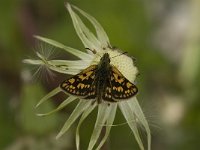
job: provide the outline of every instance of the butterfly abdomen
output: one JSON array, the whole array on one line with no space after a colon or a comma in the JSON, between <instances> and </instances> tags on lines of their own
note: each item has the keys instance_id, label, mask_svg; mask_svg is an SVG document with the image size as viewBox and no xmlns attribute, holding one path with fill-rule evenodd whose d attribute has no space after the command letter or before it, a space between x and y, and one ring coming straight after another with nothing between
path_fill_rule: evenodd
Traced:
<instances>
[{"instance_id":1,"label":"butterfly abdomen","mask_svg":"<svg viewBox=\"0 0 200 150\"><path fill-rule=\"evenodd\" d=\"M96 87L97 99L98 103L101 103L103 94L105 93L105 90L109 81L110 75L110 64L108 63L101 63L103 64L99 65L97 70L96 71L96 77L95 81L96 83Z\"/></svg>"}]
</instances>

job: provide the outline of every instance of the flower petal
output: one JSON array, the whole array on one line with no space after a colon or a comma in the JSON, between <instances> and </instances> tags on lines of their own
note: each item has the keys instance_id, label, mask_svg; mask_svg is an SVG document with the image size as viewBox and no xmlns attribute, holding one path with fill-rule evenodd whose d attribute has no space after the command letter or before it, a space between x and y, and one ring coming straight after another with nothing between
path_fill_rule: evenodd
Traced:
<instances>
[{"instance_id":1,"label":"flower petal","mask_svg":"<svg viewBox=\"0 0 200 150\"><path fill-rule=\"evenodd\" d=\"M75 30L85 47L88 48L98 50L101 48L101 44L95 36L85 25L79 17L72 9L70 4L68 3L66 3L66 7L68 10L71 16Z\"/></svg>"},{"instance_id":2,"label":"flower petal","mask_svg":"<svg viewBox=\"0 0 200 150\"><path fill-rule=\"evenodd\" d=\"M67 106L67 105L76 99L77 99L77 97L71 96L69 96L66 100L61 103L57 108L47 113L39 114L36 115L41 116L46 116L56 112Z\"/></svg>"},{"instance_id":3,"label":"flower petal","mask_svg":"<svg viewBox=\"0 0 200 150\"><path fill-rule=\"evenodd\" d=\"M48 68L54 71L65 74L74 75L75 75L81 71L78 69L65 69L67 68L58 67L51 65L47 65Z\"/></svg>"},{"instance_id":4,"label":"flower petal","mask_svg":"<svg viewBox=\"0 0 200 150\"><path fill-rule=\"evenodd\" d=\"M137 117L140 122L144 127L146 131L147 135L148 150L152 149L151 148L151 132L147 121L138 102L136 97L135 97L127 102L129 103L129 104L132 109L132 110Z\"/></svg>"},{"instance_id":5,"label":"flower petal","mask_svg":"<svg viewBox=\"0 0 200 150\"><path fill-rule=\"evenodd\" d=\"M60 138L71 126L75 121L84 111L85 110L91 105L91 102L89 101L83 100L81 99L72 113L65 123L61 130L56 137L56 139Z\"/></svg>"},{"instance_id":6,"label":"flower petal","mask_svg":"<svg viewBox=\"0 0 200 150\"><path fill-rule=\"evenodd\" d=\"M21 62L28 64L35 65L39 65L44 64L42 60L38 60L30 59L25 59Z\"/></svg>"},{"instance_id":7,"label":"flower petal","mask_svg":"<svg viewBox=\"0 0 200 150\"><path fill-rule=\"evenodd\" d=\"M38 60L28 59L24 59L23 62L28 64L37 65L44 66L54 71L61 73L67 74L74 75L80 72L80 70L81 70L85 68L84 66L88 63L83 63L82 67L80 64L80 66L76 65L76 61L74 61L75 64L71 66L71 65L68 66L66 61L66 64L62 64L65 62L63 61L64 62L59 64L61 65L58 65L58 62L56 63L55 64L56 60L52 61L54 60L43 60L45 59Z\"/></svg>"},{"instance_id":8,"label":"flower petal","mask_svg":"<svg viewBox=\"0 0 200 150\"><path fill-rule=\"evenodd\" d=\"M43 103L49 99L54 96L58 93L62 91L60 88L61 87L58 87L56 88L50 92L45 96L37 103L36 108Z\"/></svg>"},{"instance_id":9,"label":"flower petal","mask_svg":"<svg viewBox=\"0 0 200 150\"><path fill-rule=\"evenodd\" d=\"M55 66L61 66L66 68L67 69L80 69L78 70L82 69L81 70L89 66L91 64L82 60L74 60L76 61L72 60L49 60L49 64L51 64Z\"/></svg>"},{"instance_id":10,"label":"flower petal","mask_svg":"<svg viewBox=\"0 0 200 150\"><path fill-rule=\"evenodd\" d=\"M76 129L76 149L79 150L80 148L80 139L79 130L82 123L86 118L94 109L97 105L96 103L94 104L87 109L85 110L80 119L78 125Z\"/></svg>"},{"instance_id":11,"label":"flower petal","mask_svg":"<svg viewBox=\"0 0 200 150\"><path fill-rule=\"evenodd\" d=\"M90 62L93 57L92 55L88 54L83 52L70 47L68 47L58 42L51 39L45 38L46 37L37 36L33 36L36 38L41 41L45 42L49 44L64 50L74 55L83 60L90 60Z\"/></svg>"},{"instance_id":12,"label":"flower petal","mask_svg":"<svg viewBox=\"0 0 200 150\"><path fill-rule=\"evenodd\" d=\"M109 115L107 119L106 123L105 127L106 125L106 130L105 134L100 143L96 149L96 150L100 150L100 149L106 141L108 137L112 126L115 118L117 108L117 104L111 104L109 108L107 109L111 109L108 111L110 111Z\"/></svg>"},{"instance_id":13,"label":"flower petal","mask_svg":"<svg viewBox=\"0 0 200 150\"><path fill-rule=\"evenodd\" d=\"M73 5L73 9L74 8L77 10L90 21L93 25L95 27L98 39L100 42L103 48L104 47L108 47L106 46L110 45L109 39L106 33L103 28L100 24L95 18L84 11Z\"/></svg>"},{"instance_id":14,"label":"flower petal","mask_svg":"<svg viewBox=\"0 0 200 150\"><path fill-rule=\"evenodd\" d=\"M141 150L144 150L144 148L139 132L137 126L136 117L133 113L131 108L128 102L126 101L122 101L124 102L119 102L119 106L124 116L127 121L128 124L134 134L135 137Z\"/></svg>"},{"instance_id":15,"label":"flower petal","mask_svg":"<svg viewBox=\"0 0 200 150\"><path fill-rule=\"evenodd\" d=\"M96 143L99 137L103 127L107 119L107 118L110 113L109 111L110 111L108 104L102 103L98 105L98 113L94 129L89 143L88 150L92 150Z\"/></svg>"}]
</instances>

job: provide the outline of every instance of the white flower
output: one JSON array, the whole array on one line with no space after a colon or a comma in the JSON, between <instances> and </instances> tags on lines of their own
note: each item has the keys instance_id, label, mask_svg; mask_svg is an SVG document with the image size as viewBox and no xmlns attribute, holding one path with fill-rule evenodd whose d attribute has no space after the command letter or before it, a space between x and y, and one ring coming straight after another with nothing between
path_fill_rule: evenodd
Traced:
<instances>
[{"instance_id":1,"label":"white flower","mask_svg":"<svg viewBox=\"0 0 200 150\"><path fill-rule=\"evenodd\" d=\"M71 61L69 60L47 60L44 56L39 53L37 53L39 60L25 59L24 62L29 64L36 65L45 65L47 68L55 71L61 73L74 75L80 72L80 71L93 64L97 64L104 53L108 53L111 59L110 63L116 67L124 76L132 82L134 81L138 72L137 68L135 67L132 59L126 55L120 55L123 53L118 50L113 50L110 45L109 39L103 28L101 26L94 18L85 12L78 8L67 3L66 7L70 14L75 28L76 32L84 45L85 48L88 48L97 52L98 53L94 54L89 50L87 52L83 52L64 45L60 43L50 39L38 36L34 36L39 40L45 42L56 47L64 50L67 52L72 54L78 58L78 60ZM143 126L147 134L147 147L146 149L150 150L151 144L151 136L149 127L141 108L138 102L136 97L133 97L128 100L120 101L115 103L111 103L109 106L105 103L96 103L92 104L92 102L81 99L72 113L57 136L57 139L64 134L76 120L80 116L81 116L76 132L76 145L77 149L80 149L80 144L79 129L82 123L87 116L98 106L98 112L96 121L94 129L89 143L88 150L96 149L100 149L103 145L108 137L115 118L117 108L119 107L134 135L138 143L141 150L145 149L139 133L137 125L139 124ZM79 98L74 96L70 96L64 101L54 110L45 114L37 114L40 116L48 115L53 113L63 108L73 101ZM81 13L83 16L89 20L94 27L96 31L96 35L93 34L85 25L79 17L74 11L75 10ZM50 98L63 90L57 87L38 102L37 107ZM106 131L104 136L98 144L97 142L103 127L105 127Z\"/></svg>"}]
</instances>

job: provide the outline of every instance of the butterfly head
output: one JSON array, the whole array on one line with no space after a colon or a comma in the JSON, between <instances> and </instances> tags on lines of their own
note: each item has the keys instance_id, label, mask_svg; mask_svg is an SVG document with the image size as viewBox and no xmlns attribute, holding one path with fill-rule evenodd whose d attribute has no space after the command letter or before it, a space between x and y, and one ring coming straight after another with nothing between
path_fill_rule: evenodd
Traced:
<instances>
[{"instance_id":1,"label":"butterfly head","mask_svg":"<svg viewBox=\"0 0 200 150\"><path fill-rule=\"evenodd\" d=\"M108 53L105 53L101 58L101 62L108 63L109 62L110 64L110 57Z\"/></svg>"}]
</instances>

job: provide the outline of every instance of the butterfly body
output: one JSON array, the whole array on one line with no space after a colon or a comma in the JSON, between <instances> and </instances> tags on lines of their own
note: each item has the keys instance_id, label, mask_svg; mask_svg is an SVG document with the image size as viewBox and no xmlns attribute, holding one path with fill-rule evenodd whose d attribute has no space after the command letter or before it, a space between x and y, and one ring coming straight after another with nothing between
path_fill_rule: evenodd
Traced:
<instances>
[{"instance_id":1,"label":"butterfly body","mask_svg":"<svg viewBox=\"0 0 200 150\"><path fill-rule=\"evenodd\" d=\"M105 90L110 79L110 74L111 70L110 59L108 53L105 53L103 57L101 59L99 64L98 65L96 70L95 71L96 76L94 82L94 83L96 87L96 91L97 99L98 103L101 103L102 97L105 92Z\"/></svg>"},{"instance_id":2,"label":"butterfly body","mask_svg":"<svg viewBox=\"0 0 200 150\"><path fill-rule=\"evenodd\" d=\"M84 99L92 99L97 100L98 103L101 103L102 101L115 102L127 99L135 95L138 91L137 87L122 75L120 71L117 68L110 64L110 57L108 53L105 53L101 58L99 64L95 65L92 65L85 69L83 71L60 84L61 89L65 92L72 95L78 96Z\"/></svg>"}]
</instances>

